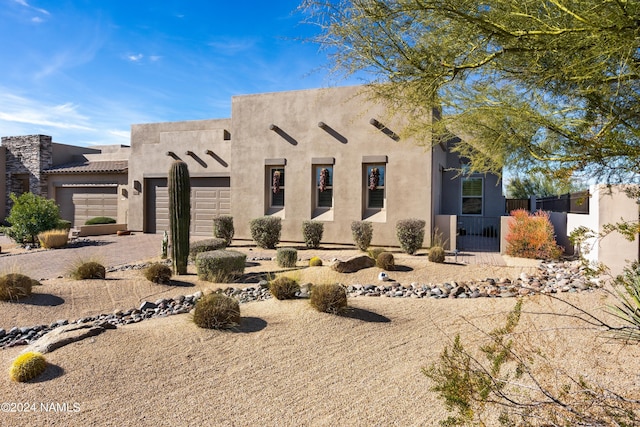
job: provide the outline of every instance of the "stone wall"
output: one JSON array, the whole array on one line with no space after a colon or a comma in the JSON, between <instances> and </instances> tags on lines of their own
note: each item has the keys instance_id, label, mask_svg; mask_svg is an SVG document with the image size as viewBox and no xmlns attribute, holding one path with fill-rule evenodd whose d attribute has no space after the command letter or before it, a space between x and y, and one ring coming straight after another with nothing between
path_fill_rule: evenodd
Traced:
<instances>
[{"instance_id":1,"label":"stone wall","mask_svg":"<svg viewBox=\"0 0 640 427\"><path fill-rule=\"evenodd\" d=\"M6 185L6 209L5 216L10 211L11 207L9 196L12 192L20 194L27 190L26 180L28 180L28 191L41 196L47 197L47 189L46 176L41 173L52 166L52 140L50 136L42 135L27 135L25 136L2 137L2 144L6 149L6 169L5 173Z\"/></svg>"}]
</instances>

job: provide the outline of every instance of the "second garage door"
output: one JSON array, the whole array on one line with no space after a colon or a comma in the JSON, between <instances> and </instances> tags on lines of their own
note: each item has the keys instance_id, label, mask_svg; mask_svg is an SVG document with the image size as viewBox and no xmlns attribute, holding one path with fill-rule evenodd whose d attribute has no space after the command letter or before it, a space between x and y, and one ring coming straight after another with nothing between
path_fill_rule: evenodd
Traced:
<instances>
[{"instance_id":1,"label":"second garage door","mask_svg":"<svg viewBox=\"0 0 640 427\"><path fill-rule=\"evenodd\" d=\"M61 187L56 189L56 203L60 206L61 218L71 221L74 227L78 227L85 224L88 219L100 216L110 217L115 219L117 218L118 208L117 185L108 187L104 186L88 187Z\"/></svg>"},{"instance_id":2,"label":"second garage door","mask_svg":"<svg viewBox=\"0 0 640 427\"><path fill-rule=\"evenodd\" d=\"M230 214L230 179L226 177L218 177L214 178L191 178L191 235L198 236L213 236L213 216L220 214ZM168 198L167 180L162 178L146 179L145 184L147 197L146 202L146 216L145 232L160 233L169 229L169 221Z\"/></svg>"}]
</instances>

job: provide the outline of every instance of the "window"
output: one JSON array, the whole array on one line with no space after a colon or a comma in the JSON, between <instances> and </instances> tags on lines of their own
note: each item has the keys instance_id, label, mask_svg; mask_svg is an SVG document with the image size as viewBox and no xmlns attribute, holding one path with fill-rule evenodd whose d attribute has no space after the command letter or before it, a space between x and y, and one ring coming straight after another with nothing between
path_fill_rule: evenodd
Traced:
<instances>
[{"instance_id":1,"label":"window","mask_svg":"<svg viewBox=\"0 0 640 427\"><path fill-rule=\"evenodd\" d=\"M333 166L327 165L315 166L315 202L316 208L333 208Z\"/></svg>"},{"instance_id":2,"label":"window","mask_svg":"<svg viewBox=\"0 0 640 427\"><path fill-rule=\"evenodd\" d=\"M277 167L269 167L269 182L270 188L269 192L270 208L284 208L285 204L285 171L284 167L281 166Z\"/></svg>"},{"instance_id":3,"label":"window","mask_svg":"<svg viewBox=\"0 0 640 427\"><path fill-rule=\"evenodd\" d=\"M462 215L482 215L483 201L483 178L462 178L462 206L461 211Z\"/></svg>"},{"instance_id":4,"label":"window","mask_svg":"<svg viewBox=\"0 0 640 427\"><path fill-rule=\"evenodd\" d=\"M386 165L382 164L373 164L371 165L366 165L365 172L366 170L366 208L379 210L385 208L385 191L386 169Z\"/></svg>"}]
</instances>

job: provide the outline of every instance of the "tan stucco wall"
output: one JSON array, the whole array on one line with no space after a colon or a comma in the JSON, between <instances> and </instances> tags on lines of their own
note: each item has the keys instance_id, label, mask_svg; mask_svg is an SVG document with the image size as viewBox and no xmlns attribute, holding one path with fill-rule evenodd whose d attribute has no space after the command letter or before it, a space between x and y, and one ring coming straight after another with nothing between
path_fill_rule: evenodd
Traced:
<instances>
[{"instance_id":1,"label":"tan stucco wall","mask_svg":"<svg viewBox=\"0 0 640 427\"><path fill-rule=\"evenodd\" d=\"M334 158L333 173L334 191L333 220L325 222L323 243L353 243L350 227L352 221L363 219L363 199L364 189L363 156L387 156L386 179L386 220L374 223L373 245L397 246L395 226L398 219L419 218L427 222L425 245L429 244L431 232L431 199L432 185L430 141L423 141L429 148L420 147L411 140L394 140L369 123L374 117L396 133L400 131L400 120L389 120L382 105L369 103L360 93L361 87L334 88L241 96L232 98L232 141L231 162L234 166L231 175L231 204L237 238L250 239L249 221L266 213L266 195L270 186L265 171L265 159L286 159L286 196L281 241L302 241L301 225L303 220L311 220L314 188L312 165L312 158ZM333 134L319 127L317 122L325 122L332 130ZM272 124L277 126L282 132L270 130Z\"/></svg>"},{"instance_id":2,"label":"tan stucco wall","mask_svg":"<svg viewBox=\"0 0 640 427\"><path fill-rule=\"evenodd\" d=\"M55 166L81 161L87 154L100 155L100 149L95 147L83 147L64 144L54 142L52 145L52 165Z\"/></svg>"},{"instance_id":3,"label":"tan stucco wall","mask_svg":"<svg viewBox=\"0 0 640 427\"><path fill-rule=\"evenodd\" d=\"M229 176L231 169L231 141L226 139L231 125L230 119L221 119L145 124L134 124L131 128L131 154L128 165L129 169L129 212L128 221L129 229L139 231L144 229L144 178L166 177L170 166L174 159L166 153L170 151L188 164L190 175L194 177L204 177ZM207 154L207 150L211 150L215 155ZM194 155L187 155L186 151L192 151Z\"/></svg>"}]
</instances>

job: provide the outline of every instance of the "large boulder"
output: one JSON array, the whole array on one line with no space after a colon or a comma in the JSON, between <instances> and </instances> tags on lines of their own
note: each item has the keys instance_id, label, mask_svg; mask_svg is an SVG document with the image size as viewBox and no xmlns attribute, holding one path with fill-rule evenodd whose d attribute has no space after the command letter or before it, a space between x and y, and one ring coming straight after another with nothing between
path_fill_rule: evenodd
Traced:
<instances>
[{"instance_id":1,"label":"large boulder","mask_svg":"<svg viewBox=\"0 0 640 427\"><path fill-rule=\"evenodd\" d=\"M375 262L372 258L367 255L356 255L344 261L337 261L332 265L332 269L338 272L343 273L350 273L358 271L362 269L373 267L375 266Z\"/></svg>"}]
</instances>

